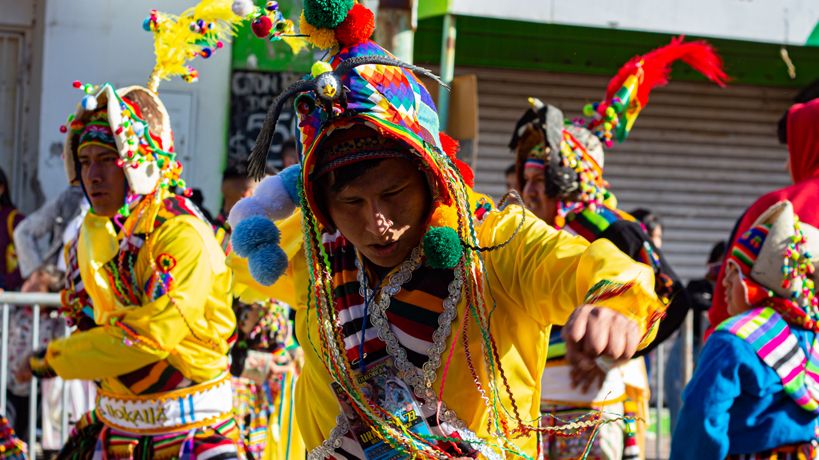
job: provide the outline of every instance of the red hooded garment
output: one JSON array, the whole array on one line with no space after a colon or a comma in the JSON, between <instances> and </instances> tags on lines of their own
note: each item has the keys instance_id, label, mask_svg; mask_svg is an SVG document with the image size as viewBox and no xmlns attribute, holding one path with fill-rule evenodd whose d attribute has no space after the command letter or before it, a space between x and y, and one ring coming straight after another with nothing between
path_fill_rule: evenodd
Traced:
<instances>
[{"instance_id":1,"label":"red hooded garment","mask_svg":"<svg viewBox=\"0 0 819 460\"><path fill-rule=\"evenodd\" d=\"M795 213L799 216L800 220L815 227L819 227L819 98L807 103L793 105L789 110L787 120L787 140L790 162L790 169L794 185L768 193L751 205L739 222L731 238L731 244L748 229L764 211L774 204L782 200L789 200L793 205ZM709 312L710 327L706 334L707 337L716 326L729 317L727 311L722 283L726 266L723 262L715 287L711 308Z\"/></svg>"}]
</instances>

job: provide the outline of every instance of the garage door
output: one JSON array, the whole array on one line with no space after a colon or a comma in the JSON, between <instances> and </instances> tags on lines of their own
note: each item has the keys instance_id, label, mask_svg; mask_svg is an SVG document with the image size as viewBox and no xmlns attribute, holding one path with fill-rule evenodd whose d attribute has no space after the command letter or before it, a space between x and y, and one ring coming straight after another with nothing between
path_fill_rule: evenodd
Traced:
<instances>
[{"instance_id":1,"label":"garage door","mask_svg":"<svg viewBox=\"0 0 819 460\"><path fill-rule=\"evenodd\" d=\"M787 185L790 179L784 169L787 150L776 140L776 123L795 93L790 89L736 85L721 89L708 83L673 81L668 86L656 89L627 141L607 151L605 175L623 210L645 207L659 214L664 222L664 252L683 279L702 277L709 249L715 241L727 238L736 220L748 205L765 192ZM478 148L477 189L494 196L502 195L504 188L503 170L514 160L507 147L514 123L527 107L527 97L535 96L562 109L567 117L576 117L585 103L595 101L602 97L609 77L541 72L460 68L457 73L478 75L480 135Z\"/></svg>"}]
</instances>

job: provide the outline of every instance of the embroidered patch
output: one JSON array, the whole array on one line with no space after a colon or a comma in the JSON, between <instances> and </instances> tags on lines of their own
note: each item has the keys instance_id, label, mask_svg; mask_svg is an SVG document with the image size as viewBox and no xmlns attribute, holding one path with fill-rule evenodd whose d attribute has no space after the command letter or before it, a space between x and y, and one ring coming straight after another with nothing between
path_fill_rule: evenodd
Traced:
<instances>
[{"instance_id":1,"label":"embroidered patch","mask_svg":"<svg viewBox=\"0 0 819 460\"><path fill-rule=\"evenodd\" d=\"M152 301L164 296L171 288L173 283L173 277L170 271L176 266L177 260L167 253L163 253L156 257L156 265L157 271L155 271L147 282L145 287L145 291Z\"/></svg>"},{"instance_id":2,"label":"embroidered patch","mask_svg":"<svg viewBox=\"0 0 819 460\"><path fill-rule=\"evenodd\" d=\"M629 290L634 284L632 281L624 284L606 280L602 280L590 288L585 297L584 303L593 305L597 303L617 296Z\"/></svg>"},{"instance_id":3,"label":"embroidered patch","mask_svg":"<svg viewBox=\"0 0 819 460\"><path fill-rule=\"evenodd\" d=\"M163 273L169 273L176 265L176 260L170 255L166 253L162 253L157 257L156 261L159 268Z\"/></svg>"}]
</instances>

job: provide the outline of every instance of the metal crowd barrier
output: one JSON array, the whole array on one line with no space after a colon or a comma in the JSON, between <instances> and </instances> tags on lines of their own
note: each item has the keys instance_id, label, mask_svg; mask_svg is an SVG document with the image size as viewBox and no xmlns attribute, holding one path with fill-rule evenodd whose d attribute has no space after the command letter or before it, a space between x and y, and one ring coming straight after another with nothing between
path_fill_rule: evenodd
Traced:
<instances>
[{"instance_id":1,"label":"metal crowd barrier","mask_svg":"<svg viewBox=\"0 0 819 460\"><path fill-rule=\"evenodd\" d=\"M9 355L9 329L17 325L10 325L10 315L13 308L20 308L31 307L32 311L31 345L33 350L38 350L40 339L40 315L42 307L56 307L61 305L59 294L41 293L0 292L0 305L2 305L2 331L0 335L0 411L4 416L7 412L7 398L9 371L8 365ZM30 383L29 406L29 421L27 441L30 458L34 458L37 442L38 401L39 379L32 377ZM61 436L61 442L64 443L68 435L68 394L66 390L66 385L63 384L61 398L61 424L60 428ZM66 326L65 335L69 335L70 331ZM22 438L22 432L17 434Z\"/></svg>"}]
</instances>

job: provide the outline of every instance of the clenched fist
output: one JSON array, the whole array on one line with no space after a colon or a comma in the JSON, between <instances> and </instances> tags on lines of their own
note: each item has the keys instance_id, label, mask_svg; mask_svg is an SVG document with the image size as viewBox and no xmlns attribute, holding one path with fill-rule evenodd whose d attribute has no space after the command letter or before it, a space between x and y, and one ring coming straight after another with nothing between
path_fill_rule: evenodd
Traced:
<instances>
[{"instance_id":1,"label":"clenched fist","mask_svg":"<svg viewBox=\"0 0 819 460\"><path fill-rule=\"evenodd\" d=\"M573 385L581 388L584 392L603 381L606 372L598 366L599 358L609 362L626 361L634 355L641 340L641 330L636 322L613 310L591 305L584 305L574 310L561 332L567 347L566 359L572 367L571 376Z\"/></svg>"}]
</instances>

